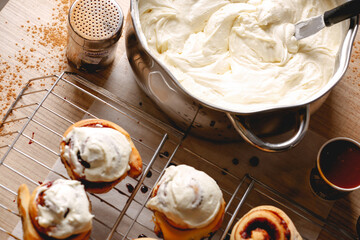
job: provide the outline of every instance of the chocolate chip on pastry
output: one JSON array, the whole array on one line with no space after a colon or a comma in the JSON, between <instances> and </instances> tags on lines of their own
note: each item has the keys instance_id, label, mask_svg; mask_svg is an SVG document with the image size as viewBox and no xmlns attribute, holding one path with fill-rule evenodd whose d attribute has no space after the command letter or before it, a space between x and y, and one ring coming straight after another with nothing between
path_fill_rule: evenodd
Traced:
<instances>
[{"instance_id":1,"label":"chocolate chip on pastry","mask_svg":"<svg viewBox=\"0 0 360 240\"><path fill-rule=\"evenodd\" d=\"M59 179L53 182L48 182L39 186L30 194L28 187L23 183L18 190L18 207L22 222L24 240L54 240L58 239L77 240L85 240L89 239L92 228L92 222L93 216L91 213L91 205L84 189L84 187L79 181Z\"/></svg>"},{"instance_id":2,"label":"chocolate chip on pastry","mask_svg":"<svg viewBox=\"0 0 360 240\"><path fill-rule=\"evenodd\" d=\"M87 119L78 122L69 127L64 134L64 138L60 145L61 159L71 179L78 180L84 184L86 191L94 193L105 193L111 190L117 184L128 175L135 178L142 173L142 160L138 151L132 141L129 134L121 127L109 121L101 119Z\"/></svg>"},{"instance_id":3,"label":"chocolate chip on pastry","mask_svg":"<svg viewBox=\"0 0 360 240\"><path fill-rule=\"evenodd\" d=\"M267 240L302 240L302 238L298 232L290 218L281 210L273 206L259 206L252 209L239 220L235 225L232 230L231 236L230 240Z\"/></svg>"},{"instance_id":4,"label":"chocolate chip on pastry","mask_svg":"<svg viewBox=\"0 0 360 240\"><path fill-rule=\"evenodd\" d=\"M221 191L215 180L203 172L186 165L177 165L168 167L158 184L154 188L151 197L146 206L154 212L153 219L155 226L155 233L167 240L199 240L208 236L212 233L219 229L222 223L225 210L225 202Z\"/></svg>"}]
</instances>

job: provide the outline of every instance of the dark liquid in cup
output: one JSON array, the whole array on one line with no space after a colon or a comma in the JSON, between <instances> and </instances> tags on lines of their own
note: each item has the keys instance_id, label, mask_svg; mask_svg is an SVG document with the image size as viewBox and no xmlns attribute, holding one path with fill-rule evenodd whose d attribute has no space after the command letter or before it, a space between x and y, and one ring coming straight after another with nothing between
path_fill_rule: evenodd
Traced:
<instances>
[{"instance_id":1,"label":"dark liquid in cup","mask_svg":"<svg viewBox=\"0 0 360 240\"><path fill-rule=\"evenodd\" d=\"M358 146L351 142L343 140L338 140L328 144L322 151L320 157L320 166L321 170L328 181L335 185L339 187L348 189L353 188L360 186L360 150Z\"/></svg>"}]
</instances>

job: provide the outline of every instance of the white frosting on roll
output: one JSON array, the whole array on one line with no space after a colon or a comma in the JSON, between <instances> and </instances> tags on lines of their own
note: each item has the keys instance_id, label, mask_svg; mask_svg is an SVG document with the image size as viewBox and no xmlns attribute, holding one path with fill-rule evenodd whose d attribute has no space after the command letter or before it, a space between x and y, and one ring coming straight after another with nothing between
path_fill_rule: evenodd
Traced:
<instances>
[{"instance_id":1,"label":"white frosting on roll","mask_svg":"<svg viewBox=\"0 0 360 240\"><path fill-rule=\"evenodd\" d=\"M139 0L139 10L141 27L149 48L153 54L165 64L183 87L196 97L221 108L225 107L237 111L252 111L261 110L272 107L287 106L304 102L326 85L333 75L335 66L335 59L346 32L346 23L341 23L324 29L315 35L305 39L298 41L293 37L295 29L294 24L301 20L321 14L343 2L335 0L174 0Z\"/></svg>"},{"instance_id":2,"label":"white frosting on roll","mask_svg":"<svg viewBox=\"0 0 360 240\"><path fill-rule=\"evenodd\" d=\"M130 144L126 137L120 132L111 128L103 127L76 127L65 137L64 141L70 144L65 146L63 157L74 167L74 172L83 177L84 175L86 180L100 182L111 182L123 176L130 168L129 162L132 149Z\"/></svg>"},{"instance_id":3,"label":"white frosting on roll","mask_svg":"<svg viewBox=\"0 0 360 240\"><path fill-rule=\"evenodd\" d=\"M222 193L215 180L203 172L186 165L180 165L178 166L171 166L167 168L158 185L157 194L148 201L146 206L150 209L163 213L166 217L175 223L190 228L198 228L206 226L214 220L220 209L223 199Z\"/></svg>"},{"instance_id":4,"label":"white frosting on roll","mask_svg":"<svg viewBox=\"0 0 360 240\"><path fill-rule=\"evenodd\" d=\"M44 206L38 205L38 222L40 226L52 229L48 232L48 236L60 239L64 239L72 235L82 233L90 230L92 226L92 220L93 216L90 212L89 201L85 192L84 187L79 181L58 179L60 180L55 180L49 188L47 184L45 184L38 189L36 199L43 193L44 202Z\"/></svg>"}]
</instances>

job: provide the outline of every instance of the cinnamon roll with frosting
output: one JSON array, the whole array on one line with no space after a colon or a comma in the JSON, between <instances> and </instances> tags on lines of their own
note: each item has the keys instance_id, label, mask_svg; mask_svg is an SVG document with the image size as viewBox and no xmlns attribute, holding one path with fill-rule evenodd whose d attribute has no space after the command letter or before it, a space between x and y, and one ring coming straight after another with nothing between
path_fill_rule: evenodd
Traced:
<instances>
[{"instance_id":1,"label":"cinnamon roll with frosting","mask_svg":"<svg viewBox=\"0 0 360 240\"><path fill-rule=\"evenodd\" d=\"M18 194L18 207L22 222L24 236L24 240L53 240L57 239L78 240L85 240L89 239L92 227L92 222L93 216L90 212L91 206L83 186L79 181L59 179L53 182L48 182L41 185L36 188L31 195L27 186L24 184L19 187Z\"/></svg>"},{"instance_id":2,"label":"cinnamon roll with frosting","mask_svg":"<svg viewBox=\"0 0 360 240\"><path fill-rule=\"evenodd\" d=\"M94 193L104 193L109 191L118 183L128 175L135 178L141 174L142 170L142 161L139 153L132 141L129 134L121 127L109 121L100 119L87 119L78 122L69 127L64 134L64 138L60 145L61 159L67 170L69 176L73 179L81 181L85 185L86 191Z\"/></svg>"},{"instance_id":3,"label":"cinnamon roll with frosting","mask_svg":"<svg viewBox=\"0 0 360 240\"><path fill-rule=\"evenodd\" d=\"M259 206L252 209L239 220L235 225L232 230L231 236L230 240L302 240L302 238L298 232L290 218L281 210L273 206Z\"/></svg>"},{"instance_id":4,"label":"cinnamon roll with frosting","mask_svg":"<svg viewBox=\"0 0 360 240\"><path fill-rule=\"evenodd\" d=\"M162 236L166 240L197 240L208 236L220 228L223 218L225 210L225 202L221 191L215 180L203 172L186 165L180 165L178 166L172 166L168 167L158 184L153 188L152 196L146 205L150 209L154 212L153 220L155 224L155 232L158 236Z\"/></svg>"}]
</instances>

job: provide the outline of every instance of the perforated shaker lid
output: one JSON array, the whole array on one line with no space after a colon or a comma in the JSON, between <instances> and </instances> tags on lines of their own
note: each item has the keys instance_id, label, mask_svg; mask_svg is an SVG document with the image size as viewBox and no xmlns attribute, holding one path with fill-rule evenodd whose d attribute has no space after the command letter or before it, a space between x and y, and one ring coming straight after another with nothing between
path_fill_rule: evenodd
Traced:
<instances>
[{"instance_id":1,"label":"perforated shaker lid","mask_svg":"<svg viewBox=\"0 0 360 240\"><path fill-rule=\"evenodd\" d=\"M68 18L69 34L79 45L91 48L107 48L116 42L120 38L123 22L123 14L120 7L115 0L76 0L70 8Z\"/></svg>"}]
</instances>

